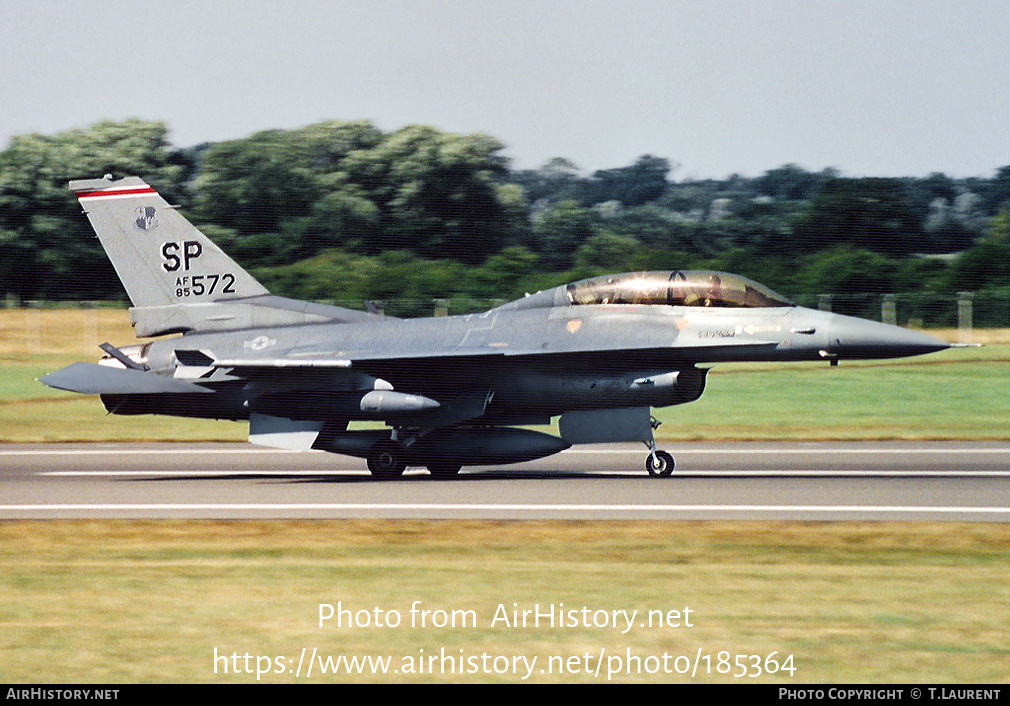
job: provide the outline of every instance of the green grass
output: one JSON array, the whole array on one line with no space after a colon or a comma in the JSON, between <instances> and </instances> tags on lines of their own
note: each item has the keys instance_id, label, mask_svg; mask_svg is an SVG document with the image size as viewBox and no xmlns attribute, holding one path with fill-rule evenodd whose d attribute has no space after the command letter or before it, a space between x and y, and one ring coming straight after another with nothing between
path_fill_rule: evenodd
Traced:
<instances>
[{"instance_id":1,"label":"green grass","mask_svg":"<svg viewBox=\"0 0 1010 706\"><path fill-rule=\"evenodd\" d=\"M333 521L297 522L48 521L0 523L0 662L8 682L255 682L256 674L214 673L213 653L296 657L304 646L324 654L391 655L399 668L404 657L426 654L536 656L540 668L552 657L581 659L604 650L609 657L709 654L715 666L718 653L792 656L796 674L763 675L757 680L800 683L867 682L992 683L1006 680L1010 555L1009 526L910 523ZM491 627L498 606L530 608L562 603L569 609L663 611L691 609L693 627L642 627L640 619L628 633L609 627ZM339 603L355 611L398 611L403 621L399 627L318 627L319 603ZM510 669L505 674L319 675L311 681L520 681ZM411 627L409 612L414 600L429 610L473 610L477 626ZM614 681L733 682L734 677L704 670L698 675L621 673ZM536 672L531 682L606 682L606 664L600 677L579 671L561 675ZM265 675L263 681L305 681L286 673Z\"/></svg>"}]
</instances>

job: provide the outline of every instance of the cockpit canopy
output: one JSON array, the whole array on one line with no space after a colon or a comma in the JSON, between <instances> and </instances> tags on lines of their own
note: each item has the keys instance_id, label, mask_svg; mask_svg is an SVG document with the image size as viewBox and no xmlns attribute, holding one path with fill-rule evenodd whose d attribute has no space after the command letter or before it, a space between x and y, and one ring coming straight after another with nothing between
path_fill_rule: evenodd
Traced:
<instances>
[{"instance_id":1,"label":"cockpit canopy","mask_svg":"<svg viewBox=\"0 0 1010 706\"><path fill-rule=\"evenodd\" d=\"M684 307L750 308L795 307L794 303L763 285L741 276L722 272L693 270L639 272L600 276L539 292L504 305L502 309L519 309L589 305L660 305Z\"/></svg>"},{"instance_id":2,"label":"cockpit canopy","mask_svg":"<svg viewBox=\"0 0 1010 706\"><path fill-rule=\"evenodd\" d=\"M572 305L603 304L622 304L750 308L795 306L792 302L764 286L742 276L720 272L683 270L670 272L649 272L602 276L570 284L564 288L568 300Z\"/></svg>"}]
</instances>

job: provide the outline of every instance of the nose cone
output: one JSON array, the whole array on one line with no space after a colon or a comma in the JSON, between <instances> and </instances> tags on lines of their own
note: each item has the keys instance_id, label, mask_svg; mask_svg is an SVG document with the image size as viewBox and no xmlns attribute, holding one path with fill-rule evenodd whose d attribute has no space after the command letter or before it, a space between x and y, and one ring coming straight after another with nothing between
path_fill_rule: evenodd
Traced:
<instances>
[{"instance_id":1,"label":"nose cone","mask_svg":"<svg viewBox=\"0 0 1010 706\"><path fill-rule=\"evenodd\" d=\"M911 356L938 351L951 347L948 343L928 334L917 331L849 316L833 314L828 327L829 343L828 352L841 358L852 359L866 359Z\"/></svg>"}]
</instances>

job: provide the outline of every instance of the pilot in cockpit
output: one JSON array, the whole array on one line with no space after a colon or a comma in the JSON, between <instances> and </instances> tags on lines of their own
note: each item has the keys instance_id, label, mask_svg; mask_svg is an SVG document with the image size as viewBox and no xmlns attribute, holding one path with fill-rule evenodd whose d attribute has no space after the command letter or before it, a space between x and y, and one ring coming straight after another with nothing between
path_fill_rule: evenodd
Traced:
<instances>
[{"instance_id":1,"label":"pilot in cockpit","mask_svg":"<svg viewBox=\"0 0 1010 706\"><path fill-rule=\"evenodd\" d=\"M702 299L702 305L707 307L720 306L724 298L722 291L721 279L717 274L713 274L708 277L707 289Z\"/></svg>"}]
</instances>

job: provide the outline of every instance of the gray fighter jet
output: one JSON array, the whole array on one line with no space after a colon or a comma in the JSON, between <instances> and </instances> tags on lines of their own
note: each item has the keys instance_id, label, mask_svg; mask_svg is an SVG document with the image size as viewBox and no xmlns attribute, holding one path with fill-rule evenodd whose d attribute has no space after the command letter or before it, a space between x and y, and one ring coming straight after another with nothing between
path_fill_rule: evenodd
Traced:
<instances>
[{"instance_id":1,"label":"gray fighter jet","mask_svg":"<svg viewBox=\"0 0 1010 706\"><path fill-rule=\"evenodd\" d=\"M520 462L548 456L576 444L641 440L649 447L645 465L650 475L670 475L675 460L656 446L651 408L693 402L703 394L708 364L726 361L780 361L888 358L938 351L949 345L927 334L866 320L799 307L760 284L733 274L703 271L653 271L601 276L543 291L479 314L421 319L403 319L273 296L140 178L104 178L70 182L132 301L131 315L137 336L155 340L122 348L103 343L104 357L98 364L77 363L41 379L56 388L99 396L113 414L156 414L249 421L252 443L287 449L315 449L365 458L374 477L398 477L407 466L424 466L436 477L454 476L463 466ZM559 415L560 437L524 428L549 423ZM384 422L365 429L349 429L350 421Z\"/></svg>"}]
</instances>

